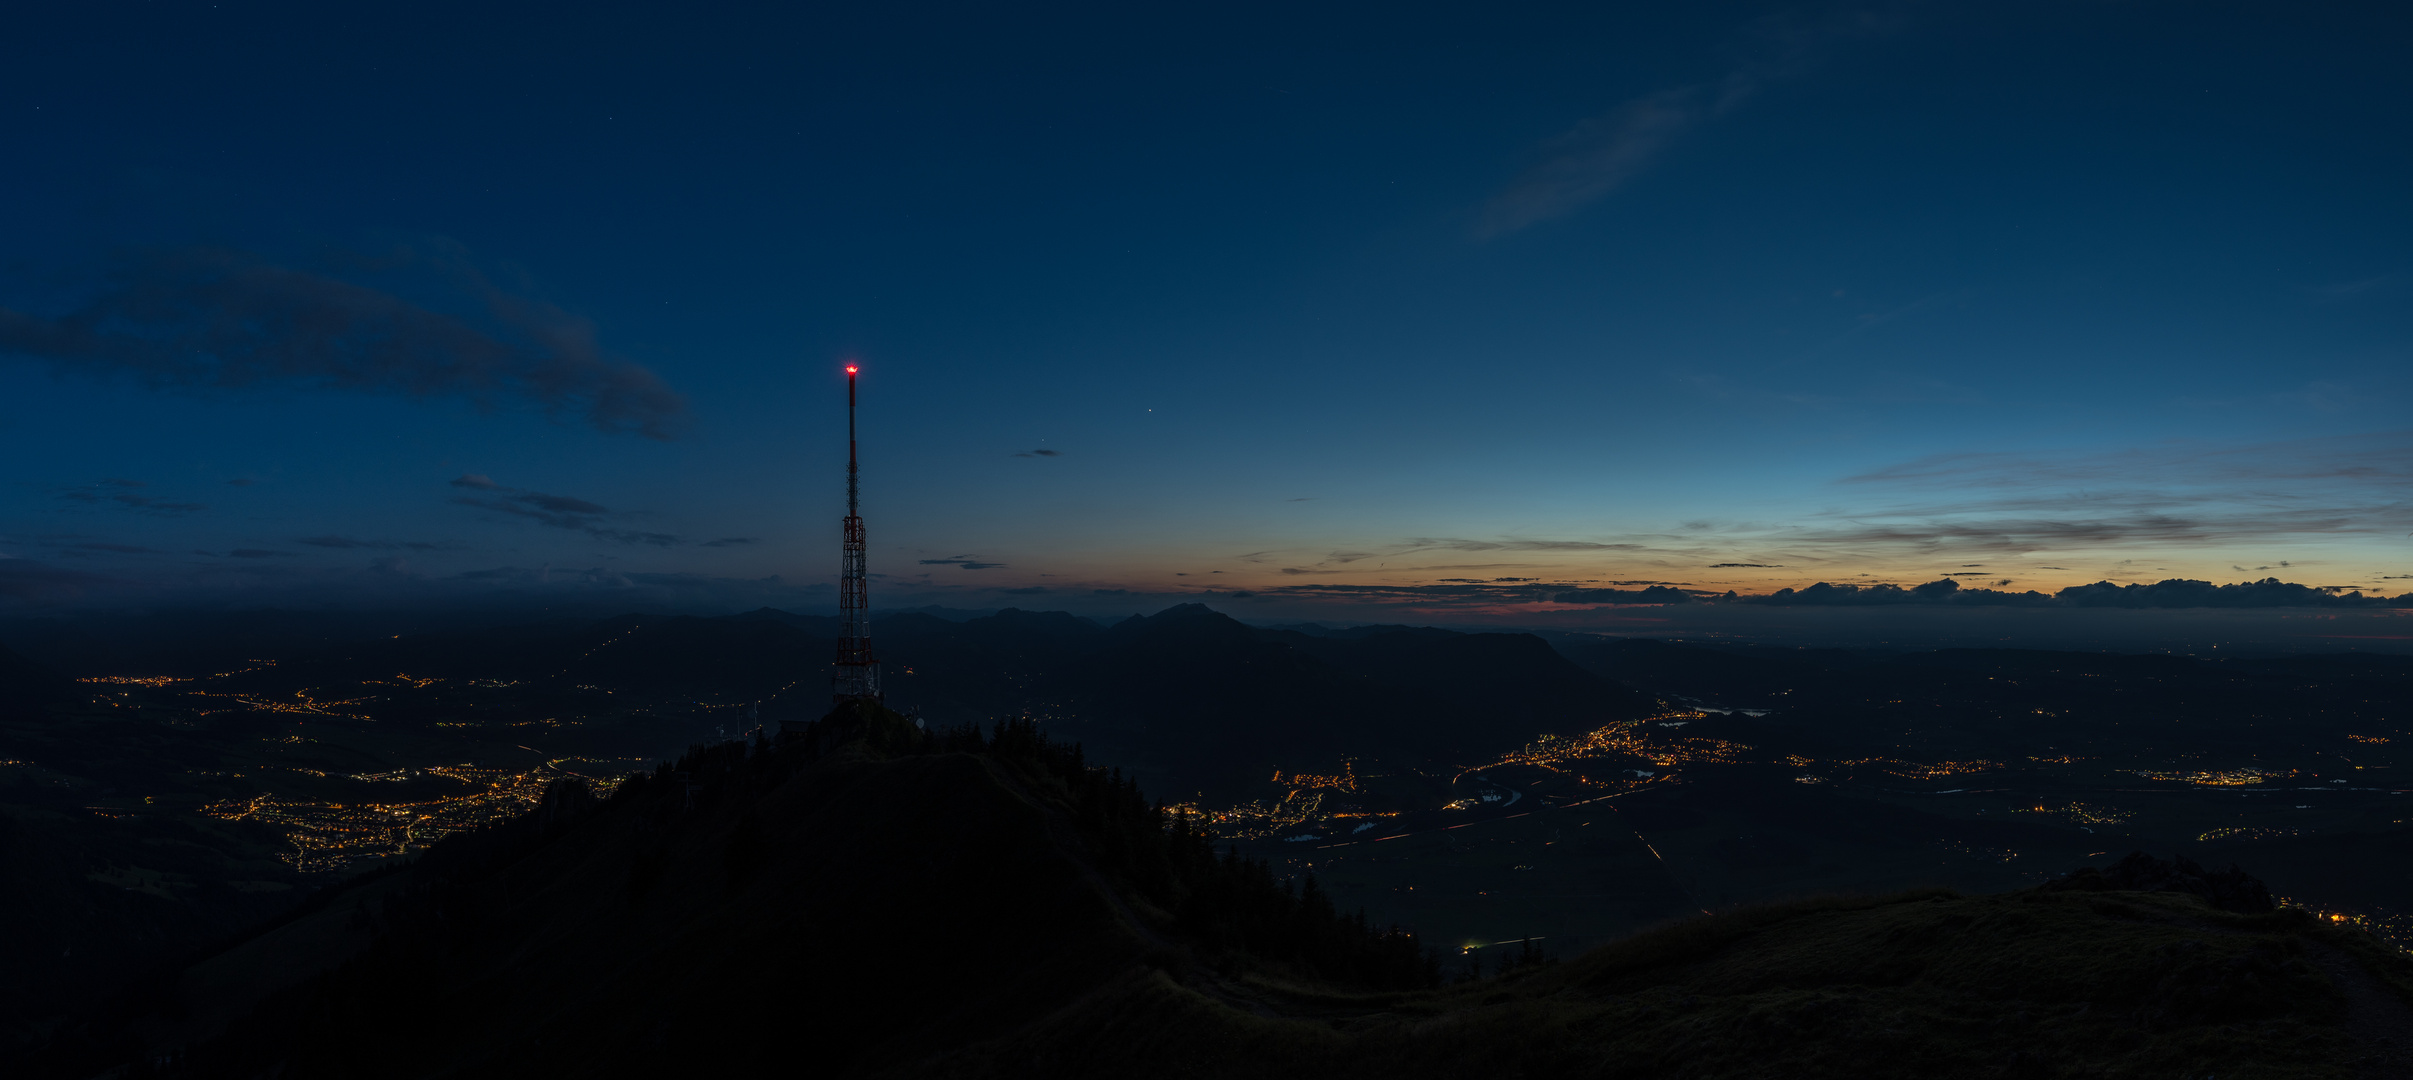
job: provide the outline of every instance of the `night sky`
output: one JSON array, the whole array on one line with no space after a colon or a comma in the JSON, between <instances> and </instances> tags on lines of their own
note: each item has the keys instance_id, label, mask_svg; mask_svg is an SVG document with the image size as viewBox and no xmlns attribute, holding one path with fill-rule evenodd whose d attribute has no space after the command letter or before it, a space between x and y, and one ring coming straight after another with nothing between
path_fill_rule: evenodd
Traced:
<instances>
[{"instance_id":1,"label":"night sky","mask_svg":"<svg viewBox=\"0 0 2413 1080\"><path fill-rule=\"evenodd\" d=\"M1525 610L1463 586L1508 579L1765 591L1823 580L2036 588L2181 577L2413 591L2413 13L2391 4L863 5L159 3L23 5L0 42L0 605L461 603L572 596L691 610L830 606L843 507L844 363L859 360L873 603L1131 612L1195 594L1242 615Z\"/></svg>"}]
</instances>

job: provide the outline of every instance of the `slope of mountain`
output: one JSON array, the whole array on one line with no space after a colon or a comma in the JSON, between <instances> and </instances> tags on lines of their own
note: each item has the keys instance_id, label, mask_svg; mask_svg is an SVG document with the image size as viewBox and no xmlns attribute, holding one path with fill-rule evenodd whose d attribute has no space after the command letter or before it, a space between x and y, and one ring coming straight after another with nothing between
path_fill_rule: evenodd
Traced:
<instances>
[{"instance_id":1,"label":"slope of mountain","mask_svg":"<svg viewBox=\"0 0 2413 1080\"><path fill-rule=\"evenodd\" d=\"M1365 985L1425 985L1437 977L1410 940L1369 931L1314 898L1283 891L1261 865L1216 859L1200 835L1171 831L1126 780L1086 768L1076 750L1042 743L1027 724L1002 726L994 742L961 731L937 740L886 711L836 714L786 746L725 744L628 783L606 804L563 782L525 819L449 840L412 865L359 879L287 924L189 969L178 983L52 1041L37 1061L61 1075L90 1072L116 1055L191 1047L180 1068L188 1074L389 1075L664 1071L689 1075L762 1074L807 1061L844 1071L925 1057L1030 1024L1177 951L1211 982L1210 959ZM313 965L295 941L334 942ZM374 944L340 943L363 927L377 932ZM331 978L304 982L314 968L341 961Z\"/></svg>"},{"instance_id":2,"label":"slope of mountain","mask_svg":"<svg viewBox=\"0 0 2413 1080\"><path fill-rule=\"evenodd\" d=\"M339 922L372 935L332 969L244 956L291 948L271 934L213 960L213 974L92 1019L19 1074L86 1075L141 1060L155 1076L2353 1076L2402 1061L2384 1040L2412 1020L2413 963L2301 912L2228 912L2185 893L2032 890L1974 897L1932 890L1884 897L1831 897L1739 909L1654 930L1557 963L1521 963L1503 975L1427 988L1388 939L1235 863L1202 863L1125 782L1087 770L1066 748L1041 746L1026 726L992 740L921 736L892 716L838 717L780 749L721 747L596 802L569 784L528 817L429 851L419 863L338 894L286 934ZM2137 876L2094 876L2074 883L2099 890ZM227 971L251 970L260 985L241 993Z\"/></svg>"},{"instance_id":3,"label":"slope of mountain","mask_svg":"<svg viewBox=\"0 0 2413 1080\"><path fill-rule=\"evenodd\" d=\"M161 775L183 772L208 759L206 742L187 729L160 730L135 716L79 701L76 684L42 666L0 649L0 928L0 1041L17 1017L123 977L130 971L271 916L291 901L268 830L167 813L94 813L88 804L124 789L143 792Z\"/></svg>"}]
</instances>

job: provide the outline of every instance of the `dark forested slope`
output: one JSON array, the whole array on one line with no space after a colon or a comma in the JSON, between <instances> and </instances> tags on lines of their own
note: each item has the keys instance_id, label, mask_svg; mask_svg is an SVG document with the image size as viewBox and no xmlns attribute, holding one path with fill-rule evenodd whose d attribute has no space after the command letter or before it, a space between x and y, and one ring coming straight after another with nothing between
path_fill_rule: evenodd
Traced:
<instances>
[{"instance_id":1,"label":"dark forested slope","mask_svg":"<svg viewBox=\"0 0 2413 1080\"><path fill-rule=\"evenodd\" d=\"M1214 854L1204 838L1145 803L1131 783L1019 724L931 737L887 711L839 714L783 745L731 743L699 751L598 801L565 781L528 818L447 840L410 865L325 896L304 919L374 931L375 942L318 979L287 955L282 969L244 956L287 949L290 925L203 963L180 982L66 1032L39 1055L38 1067L69 1076L131 1054L158 1055L191 1043L174 1070L189 1075L329 1076L542 1073L757 1075L791 1068L801 1058L843 1071L911 1062L1026 1027L1118 980L1169 968L1210 987L1243 970L1369 989L1431 986L1438 969L1416 942L1342 916L1316 891L1279 884L1264 865ZM223 972L249 968L263 985L229 987ZM230 1016L227 1001L261 1002Z\"/></svg>"}]
</instances>

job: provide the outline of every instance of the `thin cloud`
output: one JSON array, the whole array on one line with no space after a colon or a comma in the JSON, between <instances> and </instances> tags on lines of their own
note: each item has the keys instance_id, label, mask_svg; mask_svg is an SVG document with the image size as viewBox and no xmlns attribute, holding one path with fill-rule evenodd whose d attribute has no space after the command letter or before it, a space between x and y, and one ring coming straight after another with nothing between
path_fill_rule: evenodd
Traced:
<instances>
[{"instance_id":1,"label":"thin cloud","mask_svg":"<svg viewBox=\"0 0 2413 1080\"><path fill-rule=\"evenodd\" d=\"M1654 163L1674 140L1695 127L1738 109L1767 83L1815 68L1834 43L1891 29L1893 18L1858 10L1815 25L1773 18L1757 25L1739 52L1746 54L1724 77L1706 82L1661 89L1626 101L1610 111L1583 120L1538 148L1537 159L1491 198L1477 215L1472 235L1486 241L1567 214L1608 195Z\"/></svg>"},{"instance_id":2,"label":"thin cloud","mask_svg":"<svg viewBox=\"0 0 2413 1080\"><path fill-rule=\"evenodd\" d=\"M1500 540L1478 540L1454 538L1412 538L1405 541L1403 548L1386 554L1403 555L1425 550L1486 551L1606 551L1640 550L1641 545L1626 543L1608 543L1581 541L1509 538Z\"/></svg>"},{"instance_id":3,"label":"thin cloud","mask_svg":"<svg viewBox=\"0 0 2413 1080\"><path fill-rule=\"evenodd\" d=\"M485 409L510 399L531 403L549 413L579 415L599 430L670 439L687 420L686 403L649 370L602 351L591 323L551 305L506 293L487 281L454 252L425 257L411 253L385 264L433 268L483 310L478 322L423 308L384 291L267 262L256 255L223 249L199 248L134 254L111 268L102 289L82 307L53 319L0 307L0 352L40 358L70 370L130 374L154 386L235 388L294 385L376 394L466 399Z\"/></svg>"},{"instance_id":4,"label":"thin cloud","mask_svg":"<svg viewBox=\"0 0 2413 1080\"><path fill-rule=\"evenodd\" d=\"M133 490L150 486L146 482L121 478L105 478L95 483L92 487L112 490L71 489L60 493L59 497L67 501L91 504L112 503L155 516L176 516L208 510L207 504L160 497Z\"/></svg>"},{"instance_id":5,"label":"thin cloud","mask_svg":"<svg viewBox=\"0 0 2413 1080\"><path fill-rule=\"evenodd\" d=\"M181 501L128 493L123 493L109 497L114 501L135 509L162 515L176 515L199 512L208 509L205 504Z\"/></svg>"},{"instance_id":6,"label":"thin cloud","mask_svg":"<svg viewBox=\"0 0 2413 1080\"><path fill-rule=\"evenodd\" d=\"M1401 568L1402 572L1482 571L1494 571L1512 569L1535 569L1537 564L1521 562L1506 563L1446 564L1410 566Z\"/></svg>"},{"instance_id":7,"label":"thin cloud","mask_svg":"<svg viewBox=\"0 0 2413 1080\"><path fill-rule=\"evenodd\" d=\"M960 555L954 557L939 559L919 559L919 565L952 565L967 570L979 570L1005 568L1008 564L978 561L973 555Z\"/></svg>"},{"instance_id":8,"label":"thin cloud","mask_svg":"<svg viewBox=\"0 0 2413 1080\"><path fill-rule=\"evenodd\" d=\"M375 549L392 547L387 543L361 540L337 535L324 535L320 536L299 538L296 542L305 545L333 549Z\"/></svg>"},{"instance_id":9,"label":"thin cloud","mask_svg":"<svg viewBox=\"0 0 2413 1080\"><path fill-rule=\"evenodd\" d=\"M1334 565L1345 566L1371 559L1389 559L1435 550L1475 552L1511 551L1532 552L1585 552L1642 550L1640 545L1567 540L1544 540L1512 537L1495 540L1421 537L1404 540L1398 545L1380 552L1345 550L1333 551L1310 567L1285 567L1278 572L1288 575L1342 572L1326 568ZM1256 552L1236 558L1253 563L1264 562L1273 552ZM1518 564L1501 564L1512 568Z\"/></svg>"},{"instance_id":10,"label":"thin cloud","mask_svg":"<svg viewBox=\"0 0 2413 1080\"><path fill-rule=\"evenodd\" d=\"M452 501L458 504L531 519L548 526L569 529L583 529L593 527L597 522L592 514L551 512L540 507L526 504L518 498L481 498L457 495Z\"/></svg>"},{"instance_id":11,"label":"thin cloud","mask_svg":"<svg viewBox=\"0 0 2413 1080\"><path fill-rule=\"evenodd\" d=\"M745 537L726 537L704 542L699 546L716 548L748 545L760 542L759 538Z\"/></svg>"},{"instance_id":12,"label":"thin cloud","mask_svg":"<svg viewBox=\"0 0 2413 1080\"><path fill-rule=\"evenodd\" d=\"M1050 458L1062 456L1060 451L1049 449L1037 449L1024 452L1017 452L1011 456L1021 458L1045 457Z\"/></svg>"},{"instance_id":13,"label":"thin cloud","mask_svg":"<svg viewBox=\"0 0 2413 1080\"><path fill-rule=\"evenodd\" d=\"M677 535L659 533L598 528L589 528L585 530L588 534L597 538L627 544L646 544L665 547L677 544L680 539Z\"/></svg>"},{"instance_id":14,"label":"thin cloud","mask_svg":"<svg viewBox=\"0 0 2413 1080\"><path fill-rule=\"evenodd\" d=\"M1537 579L1450 579L1435 583L1418 585L1303 584L1279 586L1267 592L1286 598L1377 603L1406 603L1452 607L1494 607L1501 605L1564 604L1615 605L1690 603L1691 595L1666 583L1630 583L1649 586L1631 593L1612 589L1571 589L1564 585L1543 584Z\"/></svg>"},{"instance_id":15,"label":"thin cloud","mask_svg":"<svg viewBox=\"0 0 2413 1080\"><path fill-rule=\"evenodd\" d=\"M2413 505L2403 497L2404 484L2413 478L2413 432L2399 431L2257 444L2171 443L2119 450L2046 454L1972 453L1934 455L1844 478L1838 484L1848 492L1891 494L1891 504L1825 512L1813 525L1768 532L1759 542L1853 549L1863 556L1907 552L2021 556L2036 552L2151 547L2176 549L2275 544L2323 537L2392 536L2413 526Z\"/></svg>"},{"instance_id":16,"label":"thin cloud","mask_svg":"<svg viewBox=\"0 0 2413 1080\"><path fill-rule=\"evenodd\" d=\"M2081 450L2058 453L1967 452L1931 455L1844 478L1842 484L1930 485L1964 489L1970 487L2027 488L2071 484L2099 484L2148 477L2166 483L2229 485L2240 482L2329 480L2402 482L2413 479L2413 429L2343 436L2246 444L2219 444L2191 441L2117 450Z\"/></svg>"},{"instance_id":17,"label":"thin cloud","mask_svg":"<svg viewBox=\"0 0 2413 1080\"><path fill-rule=\"evenodd\" d=\"M115 579L103 575L58 567L28 559L0 558L0 597L15 601L52 603L76 600L92 590L120 583Z\"/></svg>"},{"instance_id":18,"label":"thin cloud","mask_svg":"<svg viewBox=\"0 0 2413 1080\"><path fill-rule=\"evenodd\" d=\"M653 545L657 547L670 547L678 542L678 533L646 533L642 530L628 530L624 528L589 528L585 533L598 540L609 540L617 545Z\"/></svg>"},{"instance_id":19,"label":"thin cloud","mask_svg":"<svg viewBox=\"0 0 2413 1080\"><path fill-rule=\"evenodd\" d=\"M553 495L537 492L524 492L512 496L513 500L550 512L564 514L603 514L609 512L606 508L586 500L565 496Z\"/></svg>"},{"instance_id":20,"label":"thin cloud","mask_svg":"<svg viewBox=\"0 0 2413 1080\"><path fill-rule=\"evenodd\" d=\"M2021 518L1859 524L1822 529L1806 529L1790 534L1791 539L1814 544L1904 547L1920 550L1992 551L2014 556L2035 551L2139 545L2183 546L2311 534L2341 534L2371 531L2357 517L2328 510L2281 516L2252 515L2234 516L2147 514L2061 520Z\"/></svg>"},{"instance_id":21,"label":"thin cloud","mask_svg":"<svg viewBox=\"0 0 2413 1080\"><path fill-rule=\"evenodd\" d=\"M378 540L368 540L339 535L321 535L296 539L296 543L316 547L341 550L361 549L380 550L403 549L428 551L441 549L444 545L426 542L402 542Z\"/></svg>"},{"instance_id":22,"label":"thin cloud","mask_svg":"<svg viewBox=\"0 0 2413 1080\"><path fill-rule=\"evenodd\" d=\"M614 514L609 508L586 499L504 486L481 474L468 474L449 482L449 486L494 493L487 496L459 495L450 500L457 504L532 520L544 526L582 531L598 539L633 545L672 546L682 539L674 534L619 529L605 524L605 518Z\"/></svg>"},{"instance_id":23,"label":"thin cloud","mask_svg":"<svg viewBox=\"0 0 2413 1080\"><path fill-rule=\"evenodd\" d=\"M1564 573L1563 562L1622 564L1626 573L1646 568L1770 569L1807 566L1827 573L1953 560L1973 580L2002 581L2006 564L2055 557L2036 572L2068 573L2068 559L2121 552L2168 563L2172 551L2218 551L2244 569L2266 572L2272 546L2336 539L2381 539L2413 535L2413 502L2403 494L2413 477L2413 430L2280 443L2242 444L2171 443L2119 450L2052 454L1967 453L1926 457L1843 478L1832 491L1849 498L1845 505L1783 522L1686 522L1669 534L1570 539L1529 537L1414 536L1389 545L1337 548L1315 563L1276 563L1266 568L1288 578L1361 574ZM1474 553L1476 563L1430 559L1436 553Z\"/></svg>"},{"instance_id":24,"label":"thin cloud","mask_svg":"<svg viewBox=\"0 0 2413 1080\"><path fill-rule=\"evenodd\" d=\"M1473 231L1477 239L1489 240L1564 215L1609 194L1651 163L1673 138L1707 118L1734 108L1756 88L1753 81L1737 77L1715 91L1695 85L1663 90L1626 102L1613 111L1581 121L1574 128L1543 145L1540 159L1489 200L1479 216Z\"/></svg>"},{"instance_id":25,"label":"thin cloud","mask_svg":"<svg viewBox=\"0 0 2413 1080\"><path fill-rule=\"evenodd\" d=\"M2304 288L2302 292L2315 303L2326 304L2344 303L2375 296L2387 296L2404 291L2409 279L2403 274L2383 274L2383 275Z\"/></svg>"}]
</instances>

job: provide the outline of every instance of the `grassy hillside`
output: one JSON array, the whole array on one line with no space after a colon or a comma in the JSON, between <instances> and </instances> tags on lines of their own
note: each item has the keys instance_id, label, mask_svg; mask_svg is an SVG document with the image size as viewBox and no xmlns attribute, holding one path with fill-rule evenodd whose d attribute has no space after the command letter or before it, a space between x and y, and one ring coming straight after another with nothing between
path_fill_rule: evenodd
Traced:
<instances>
[{"instance_id":1,"label":"grassy hillside","mask_svg":"<svg viewBox=\"0 0 2413 1080\"><path fill-rule=\"evenodd\" d=\"M1433 992L1382 996L1332 995L1258 982L1251 1010L1232 1009L1159 973L1133 979L1122 991L1002 1040L895 1070L901 1075L1407 1076L1808 1077L2349 1077L2397 1074L2408 1021L2405 960L2352 932L2323 929L2299 912L2235 916L2171 894L2031 892L1965 898L1941 891L1882 897L1815 898L1686 920L1561 962Z\"/></svg>"}]
</instances>

